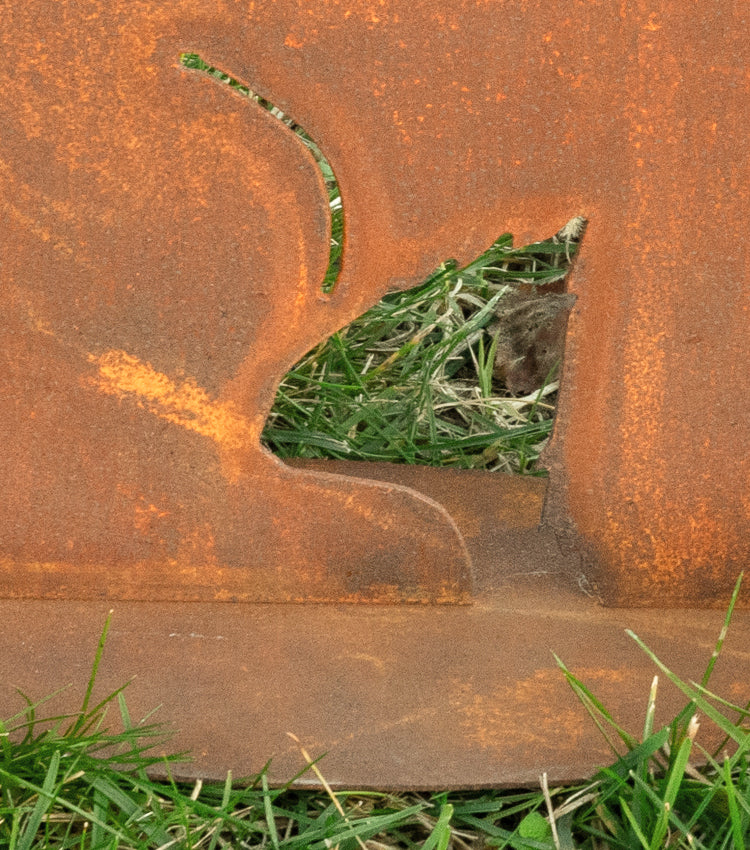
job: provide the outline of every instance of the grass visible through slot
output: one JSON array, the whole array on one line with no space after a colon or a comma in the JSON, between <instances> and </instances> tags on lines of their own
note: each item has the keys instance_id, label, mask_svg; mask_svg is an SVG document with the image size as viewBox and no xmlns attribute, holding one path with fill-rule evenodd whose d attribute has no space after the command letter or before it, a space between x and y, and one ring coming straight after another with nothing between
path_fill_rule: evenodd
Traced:
<instances>
[{"instance_id":1,"label":"grass visible through slot","mask_svg":"<svg viewBox=\"0 0 750 850\"><path fill-rule=\"evenodd\" d=\"M576 215L551 239L514 249L512 234L502 234L486 252L461 270L449 262L442 265L424 283L408 291L389 294L369 312L307 354L282 381L264 432L264 441L278 456L370 460L543 474L535 465L551 431L558 385L555 371L527 396L515 397L493 375L495 342L489 330L504 297L521 287L561 287L574 259L586 222ZM213 67L196 54L182 54L182 65L207 75L256 102L297 135L310 150L322 174L328 191L332 232L328 268L321 288L328 292L336 282L343 247L344 213L340 192L332 167L316 143L292 117L223 71Z\"/></svg>"},{"instance_id":2,"label":"grass visible through slot","mask_svg":"<svg viewBox=\"0 0 750 850\"><path fill-rule=\"evenodd\" d=\"M204 74L255 102L296 135L307 147L320 171L328 192L331 227L331 240L328 265L321 287L324 292L330 291L335 283L340 266L343 243L344 221L344 213L339 186L331 165L319 147L304 129L293 119L268 100L264 98L228 74L204 61L198 54L185 53L180 56L180 62L184 67Z\"/></svg>"},{"instance_id":3,"label":"grass visible through slot","mask_svg":"<svg viewBox=\"0 0 750 850\"><path fill-rule=\"evenodd\" d=\"M535 463L550 433L558 385L554 375L528 396L515 397L493 378L494 343L488 328L502 307L502 299L521 286L549 285L565 278L576 245L552 239L516 250L511 234L503 234L489 250L463 270L446 263L415 289L388 295L367 313L306 355L282 381L264 433L265 442L281 457L323 457L536 473Z\"/></svg>"}]
</instances>

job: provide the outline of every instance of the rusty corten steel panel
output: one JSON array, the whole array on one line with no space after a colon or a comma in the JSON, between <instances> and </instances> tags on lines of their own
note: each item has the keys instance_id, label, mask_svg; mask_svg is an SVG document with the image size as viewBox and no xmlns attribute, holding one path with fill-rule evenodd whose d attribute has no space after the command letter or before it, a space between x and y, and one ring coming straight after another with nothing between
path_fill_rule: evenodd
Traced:
<instances>
[{"instance_id":1,"label":"rusty corten steel panel","mask_svg":"<svg viewBox=\"0 0 750 850\"><path fill-rule=\"evenodd\" d=\"M230 769L235 782L259 772L270 758L270 782L284 785L305 766L287 731L298 735L332 785L351 788L465 788L537 786L544 770L552 783L580 781L614 760L608 746L555 665L552 650L594 691L621 726L638 738L642 733L651 682L658 670L623 632L633 628L680 676L699 681L721 625L721 611L689 611L690 641L685 641L686 612L603 608L587 598L558 590L552 595L541 580L534 589L512 583L475 606L238 606L210 603L117 603L94 697L102 697L132 679L126 693L131 716L141 718L161 706L154 719L177 731L167 752L189 751L192 759L171 769L173 778L224 781ZM110 603L61 600L0 600L0 717L7 718L26 708L16 688L36 700L72 683L39 713L39 718L79 709L96 643ZM750 637L748 614L739 613L711 689L739 705L750 699L746 645ZM685 705L685 698L661 676L655 728L668 721ZM704 717L701 731L716 740L716 731ZM301 784L316 784L308 772Z\"/></svg>"},{"instance_id":2,"label":"rusty corten steel panel","mask_svg":"<svg viewBox=\"0 0 750 850\"><path fill-rule=\"evenodd\" d=\"M320 291L328 257L327 195L316 165L302 142L265 111L215 81L180 67L180 52L195 49L211 61L257 50L258 42L246 3L222 14L204 11L205 3L51 3L3 6L2 147L2 349L7 366L0 377L3 591L12 595L264 600L463 601L471 586L469 557L452 521L441 507L404 488L290 471L259 447L259 435L278 381L299 356L374 302L391 286L413 284L435 263L433 252L407 237L395 257L390 238L369 246L361 264L356 246L346 258L349 270L331 296Z\"/></svg>"},{"instance_id":3,"label":"rusty corten steel panel","mask_svg":"<svg viewBox=\"0 0 750 850\"><path fill-rule=\"evenodd\" d=\"M173 778L225 780L229 769L236 781L260 771L271 757L269 781L282 785L304 767L304 759L285 733L294 732L319 763L325 778L336 787L433 788L537 785L541 771L554 783L582 780L613 760L612 752L556 667L553 652L592 689L622 727L638 738L642 732L650 687L657 668L623 631L630 627L683 679L701 680L725 616L721 611L604 608L567 581L553 547L532 549L523 538L538 526L545 483L538 479L379 464L370 472L381 480L410 485L456 508L456 521L469 546L477 574L477 604L460 606L243 605L0 599L0 717L9 717L25 707L16 687L34 700L70 684L46 709L48 716L78 710L88 680L92 656L108 609L115 609L94 696L104 696L130 680L126 694L131 716L141 718L161 706L155 718L176 731L167 752L190 751L192 761L172 767ZM741 706L750 698L750 611L736 611L710 685L713 691ZM671 720L687 701L662 675L657 695L655 728ZM702 717L701 742L717 741L717 730ZM357 464L335 463L336 473L358 475ZM316 784L308 772L298 784Z\"/></svg>"},{"instance_id":4,"label":"rusty corten steel panel","mask_svg":"<svg viewBox=\"0 0 750 850\"><path fill-rule=\"evenodd\" d=\"M592 223L573 285L579 304L572 318L554 446L549 456L552 477L546 517L549 524L570 534L572 545L583 550L585 567L607 601L622 604L720 604L750 557L750 414L746 402L750 376L745 366L750 348L750 255L747 248L750 213L750 89L749 11L746 3L718 2L697 9L682 2L624 3L616 20L607 7L584 4L581 17L555 29L552 63L574 91L574 112L589 111L569 128L580 164L591 169L583 206Z\"/></svg>"},{"instance_id":5,"label":"rusty corten steel panel","mask_svg":"<svg viewBox=\"0 0 750 850\"><path fill-rule=\"evenodd\" d=\"M469 261L506 228L523 238L549 235L576 212L591 222L571 289L579 296L570 327L545 520L609 602L715 604L747 558L750 536L748 373L748 158L748 14L743 4L623 3L616 9L594 2L361 2L68 2L0 3L4 63L0 76L0 262L2 266L0 413L3 535L0 544L5 592L209 599L465 600L472 584L465 546L445 511L406 488L289 470L260 450L258 440L277 382L297 357L394 288L415 284L445 258ZM321 146L340 182L347 224L342 273L332 294L321 293L328 237L325 193L314 163L302 144L256 105L178 63L182 51L193 52L251 87L298 120Z\"/></svg>"}]
</instances>

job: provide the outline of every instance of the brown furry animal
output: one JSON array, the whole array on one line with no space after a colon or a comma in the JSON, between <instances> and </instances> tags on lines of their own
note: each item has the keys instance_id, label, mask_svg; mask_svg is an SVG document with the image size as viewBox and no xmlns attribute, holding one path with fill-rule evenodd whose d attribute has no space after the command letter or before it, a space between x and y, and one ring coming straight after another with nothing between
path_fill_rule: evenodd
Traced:
<instances>
[{"instance_id":1,"label":"brown furry animal","mask_svg":"<svg viewBox=\"0 0 750 850\"><path fill-rule=\"evenodd\" d=\"M498 339L493 373L514 395L525 395L540 387L562 357L568 318L576 299L575 295L567 293L532 294L516 293L501 301L498 310L498 319L488 329L491 335Z\"/></svg>"}]
</instances>

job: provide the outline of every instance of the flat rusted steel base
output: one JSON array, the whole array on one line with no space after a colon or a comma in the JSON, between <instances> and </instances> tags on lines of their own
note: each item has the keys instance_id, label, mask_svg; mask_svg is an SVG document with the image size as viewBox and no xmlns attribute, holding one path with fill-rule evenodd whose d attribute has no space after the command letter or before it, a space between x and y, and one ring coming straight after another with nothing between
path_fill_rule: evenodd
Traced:
<instances>
[{"instance_id":1,"label":"flat rusted steel base","mask_svg":"<svg viewBox=\"0 0 750 850\"><path fill-rule=\"evenodd\" d=\"M197 529L194 539L197 557L154 557L117 562L118 541L103 539L103 545L86 561L73 565L63 560L0 557L0 597L51 599L212 602L281 603L319 602L464 604L470 600L472 583L471 564L466 547L453 521L440 504L409 488L386 481L361 480L349 466L330 468L292 469L268 455L268 476L234 492L235 500L218 497L203 501L207 515L220 504L231 507L234 555L227 562L214 554L215 539L209 524ZM159 514L158 508L144 503L143 514ZM31 542L37 536L28 528L24 531Z\"/></svg>"},{"instance_id":2,"label":"flat rusted steel base","mask_svg":"<svg viewBox=\"0 0 750 850\"><path fill-rule=\"evenodd\" d=\"M447 502L475 560L477 593L473 606L288 605L0 600L0 718L24 708L16 687L35 700L68 683L74 686L45 707L48 714L79 707L98 638L109 607L115 608L96 691L100 696L132 679L126 695L134 719L161 705L158 717L176 730L172 750L190 750L193 760L174 769L175 777L223 780L228 769L237 778L254 774L271 758L270 779L284 783L305 764L286 732L293 732L314 757L326 753L319 767L332 786L433 789L534 785L543 770L554 783L582 779L613 759L606 744L570 690L554 661L553 652L594 691L623 726L638 735L656 668L623 631L630 627L681 677L700 679L724 620L721 610L603 608L586 590L572 563L562 572L553 542L536 530L545 481L499 475L377 465L367 474L409 485ZM712 689L738 704L750 699L750 611L737 611L714 674ZM657 722L667 722L686 700L663 678L657 700ZM298 784L316 784L309 772Z\"/></svg>"}]
</instances>

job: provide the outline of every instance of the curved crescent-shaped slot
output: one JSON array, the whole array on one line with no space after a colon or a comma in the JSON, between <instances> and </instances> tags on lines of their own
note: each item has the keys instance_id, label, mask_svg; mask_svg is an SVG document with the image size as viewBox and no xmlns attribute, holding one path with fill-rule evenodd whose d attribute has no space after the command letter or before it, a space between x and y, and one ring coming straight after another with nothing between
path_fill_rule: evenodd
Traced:
<instances>
[{"instance_id":1,"label":"curved crescent-shaped slot","mask_svg":"<svg viewBox=\"0 0 750 850\"><path fill-rule=\"evenodd\" d=\"M333 291L340 271L344 232L344 211L339 184L332 167L318 145L300 124L273 104L225 72L205 62L197 53L183 53L180 57L181 64L186 68L201 72L219 83L230 87L252 100L274 117L288 130L298 136L311 153L328 192L331 239L329 249L329 258L321 289L326 293Z\"/></svg>"}]
</instances>

